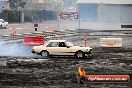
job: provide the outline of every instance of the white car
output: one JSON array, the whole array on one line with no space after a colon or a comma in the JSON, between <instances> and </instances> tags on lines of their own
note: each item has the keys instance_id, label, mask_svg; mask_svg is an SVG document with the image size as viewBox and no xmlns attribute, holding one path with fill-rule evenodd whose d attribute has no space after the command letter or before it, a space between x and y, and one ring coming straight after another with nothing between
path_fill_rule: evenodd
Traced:
<instances>
[{"instance_id":1,"label":"white car","mask_svg":"<svg viewBox=\"0 0 132 88\"><path fill-rule=\"evenodd\" d=\"M0 28L8 28L8 22L6 22L2 19L0 19Z\"/></svg>"},{"instance_id":2,"label":"white car","mask_svg":"<svg viewBox=\"0 0 132 88\"><path fill-rule=\"evenodd\" d=\"M35 54L35 53L44 57L45 58L49 56L50 55L74 55L78 58L83 58L87 55L91 55L92 50L93 49L89 47L85 47L75 46L71 43L66 40L50 40L46 45L36 46L35 45L32 49L32 53Z\"/></svg>"}]
</instances>

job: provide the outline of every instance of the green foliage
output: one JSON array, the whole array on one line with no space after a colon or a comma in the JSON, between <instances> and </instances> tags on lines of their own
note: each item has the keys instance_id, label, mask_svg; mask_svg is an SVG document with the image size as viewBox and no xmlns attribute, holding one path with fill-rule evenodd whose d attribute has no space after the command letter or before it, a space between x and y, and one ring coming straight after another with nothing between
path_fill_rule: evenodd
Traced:
<instances>
[{"instance_id":1,"label":"green foliage","mask_svg":"<svg viewBox=\"0 0 132 88\"><path fill-rule=\"evenodd\" d=\"M16 22L20 22L20 11L9 11L8 14L8 21L11 23Z\"/></svg>"},{"instance_id":2,"label":"green foliage","mask_svg":"<svg viewBox=\"0 0 132 88\"><path fill-rule=\"evenodd\" d=\"M24 7L26 4L26 2L22 0L9 0L11 10L18 10L19 6L20 8L24 8Z\"/></svg>"},{"instance_id":3,"label":"green foliage","mask_svg":"<svg viewBox=\"0 0 132 88\"><path fill-rule=\"evenodd\" d=\"M8 23L20 22L21 13L20 15L21 12L17 10L19 9L17 8L24 8L24 7L26 4L26 2L22 0L10 0L8 1L10 4L10 10L3 10L1 14L0 12L0 18L5 19L3 20L10 22Z\"/></svg>"},{"instance_id":4,"label":"green foliage","mask_svg":"<svg viewBox=\"0 0 132 88\"><path fill-rule=\"evenodd\" d=\"M24 7L26 4L26 2L21 0L18 4L19 7L24 8Z\"/></svg>"},{"instance_id":5,"label":"green foliage","mask_svg":"<svg viewBox=\"0 0 132 88\"><path fill-rule=\"evenodd\" d=\"M3 20L10 22L8 23L20 22L20 11L16 11L12 10L9 11L5 10L1 13L0 14L0 18L5 19Z\"/></svg>"},{"instance_id":6,"label":"green foliage","mask_svg":"<svg viewBox=\"0 0 132 88\"><path fill-rule=\"evenodd\" d=\"M16 10L17 8L17 4L16 6L17 0L9 0L11 10Z\"/></svg>"}]
</instances>

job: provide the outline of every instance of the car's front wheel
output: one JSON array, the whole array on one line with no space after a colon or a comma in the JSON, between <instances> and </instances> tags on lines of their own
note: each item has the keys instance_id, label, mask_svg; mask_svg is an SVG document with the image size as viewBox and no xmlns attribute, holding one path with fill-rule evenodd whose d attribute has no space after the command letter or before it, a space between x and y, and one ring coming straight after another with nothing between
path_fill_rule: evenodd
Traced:
<instances>
[{"instance_id":1,"label":"car's front wheel","mask_svg":"<svg viewBox=\"0 0 132 88\"><path fill-rule=\"evenodd\" d=\"M76 57L79 58L84 58L84 54L83 51L77 51L75 54Z\"/></svg>"},{"instance_id":2,"label":"car's front wheel","mask_svg":"<svg viewBox=\"0 0 132 88\"><path fill-rule=\"evenodd\" d=\"M42 51L41 52L41 56L45 58L49 57L49 52L44 50Z\"/></svg>"}]
</instances>

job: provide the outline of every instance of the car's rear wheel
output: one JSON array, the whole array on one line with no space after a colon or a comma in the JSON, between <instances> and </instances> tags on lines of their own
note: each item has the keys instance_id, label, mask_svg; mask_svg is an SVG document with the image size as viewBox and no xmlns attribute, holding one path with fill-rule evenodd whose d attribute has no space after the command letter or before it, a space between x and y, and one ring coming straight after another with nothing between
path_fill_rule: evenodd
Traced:
<instances>
[{"instance_id":1,"label":"car's rear wheel","mask_svg":"<svg viewBox=\"0 0 132 88\"><path fill-rule=\"evenodd\" d=\"M79 58L84 58L84 54L83 51L77 51L75 54L76 57Z\"/></svg>"},{"instance_id":2,"label":"car's rear wheel","mask_svg":"<svg viewBox=\"0 0 132 88\"><path fill-rule=\"evenodd\" d=\"M49 57L49 52L45 50L44 50L42 51L41 52L41 56L45 58Z\"/></svg>"}]
</instances>

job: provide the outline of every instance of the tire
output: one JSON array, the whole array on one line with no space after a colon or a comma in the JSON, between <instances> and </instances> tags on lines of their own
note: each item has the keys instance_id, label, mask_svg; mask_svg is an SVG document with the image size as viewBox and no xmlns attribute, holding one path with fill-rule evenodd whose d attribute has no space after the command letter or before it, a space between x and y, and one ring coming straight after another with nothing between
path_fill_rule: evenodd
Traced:
<instances>
[{"instance_id":1,"label":"tire","mask_svg":"<svg viewBox=\"0 0 132 88\"><path fill-rule=\"evenodd\" d=\"M45 58L48 58L49 56L49 52L45 50L41 51L41 56Z\"/></svg>"},{"instance_id":2,"label":"tire","mask_svg":"<svg viewBox=\"0 0 132 88\"><path fill-rule=\"evenodd\" d=\"M76 58L82 59L83 57L84 59L84 55L83 51L77 51L75 54Z\"/></svg>"}]
</instances>

